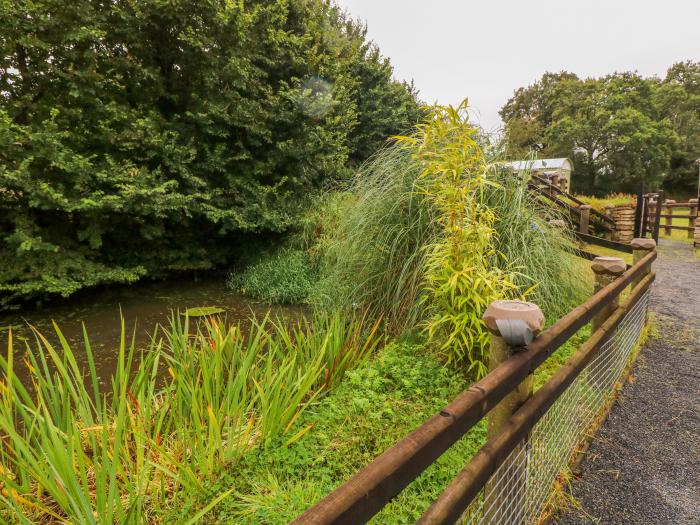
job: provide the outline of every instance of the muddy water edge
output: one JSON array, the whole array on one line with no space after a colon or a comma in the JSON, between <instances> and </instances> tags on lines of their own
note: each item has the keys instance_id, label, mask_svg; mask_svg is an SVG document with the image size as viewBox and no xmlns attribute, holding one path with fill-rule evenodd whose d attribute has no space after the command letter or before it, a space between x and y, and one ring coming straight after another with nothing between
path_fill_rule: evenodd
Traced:
<instances>
[{"instance_id":1,"label":"muddy water edge","mask_svg":"<svg viewBox=\"0 0 700 525\"><path fill-rule=\"evenodd\" d=\"M309 313L309 308L300 305L292 306L270 305L254 301L226 288L223 276L219 275L196 279L189 277L164 281L140 283L132 286L117 286L98 290L82 292L74 297L53 303L48 306L0 314L0 351L6 355L10 326L13 332L16 372L26 384L29 376L23 360L27 345L37 346L31 327L37 328L52 344L59 344L52 322L57 324L70 344L80 365L87 367L87 360L83 348L83 323L86 329L94 356L96 369L102 384L106 387L115 369L121 335L122 317L128 340L133 335L138 349L146 349L157 325L168 326L172 316L191 308L204 307L219 307L225 311L221 314L229 322L240 322L244 332L251 316L261 317L268 314L291 320L300 319Z\"/></svg>"}]
</instances>

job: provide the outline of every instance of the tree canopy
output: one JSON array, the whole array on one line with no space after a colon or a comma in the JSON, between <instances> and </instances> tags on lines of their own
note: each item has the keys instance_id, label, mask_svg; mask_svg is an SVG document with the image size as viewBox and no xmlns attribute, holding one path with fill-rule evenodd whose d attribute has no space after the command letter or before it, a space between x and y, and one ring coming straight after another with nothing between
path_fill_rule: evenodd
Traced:
<instances>
[{"instance_id":1,"label":"tree canopy","mask_svg":"<svg viewBox=\"0 0 700 525\"><path fill-rule=\"evenodd\" d=\"M636 192L643 182L647 189L664 189L671 193L687 196L697 192L697 172L693 162L700 156L700 99L697 94L700 83L700 63L686 62L673 65L664 79L642 77L635 73L616 73L600 78L581 79L571 72L547 73L534 85L518 89L501 110L500 114L505 123L508 148L512 157L522 157L532 153L545 157L571 157L575 164L575 176L571 179L574 190L587 193L598 194L616 191Z\"/></svg>"},{"instance_id":2,"label":"tree canopy","mask_svg":"<svg viewBox=\"0 0 700 525\"><path fill-rule=\"evenodd\" d=\"M99 2L92 0L58 1L0 0L0 295L0 305L45 292L67 295L83 287L108 282L129 282L147 275L161 275L169 270L209 268L229 261L246 235L284 231L294 223L301 199L327 180L344 177L391 136L412 127L419 115L414 88L392 80L392 66L365 37L365 28L325 0L150 0Z\"/></svg>"}]
</instances>

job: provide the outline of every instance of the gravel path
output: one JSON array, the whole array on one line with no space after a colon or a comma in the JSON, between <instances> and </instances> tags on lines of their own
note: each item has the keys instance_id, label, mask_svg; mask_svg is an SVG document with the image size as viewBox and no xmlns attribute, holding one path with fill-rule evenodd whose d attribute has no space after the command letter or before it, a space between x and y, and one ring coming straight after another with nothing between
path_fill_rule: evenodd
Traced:
<instances>
[{"instance_id":1,"label":"gravel path","mask_svg":"<svg viewBox=\"0 0 700 525\"><path fill-rule=\"evenodd\" d=\"M555 522L561 525L603 524L686 525L700 525L700 259L694 256L691 245L676 241L662 240L659 249L659 257L654 265L657 280L652 293L651 304L658 320L658 333L641 352L630 377L608 419L596 435L582 463L577 481L572 483L572 495L576 504Z\"/></svg>"}]
</instances>

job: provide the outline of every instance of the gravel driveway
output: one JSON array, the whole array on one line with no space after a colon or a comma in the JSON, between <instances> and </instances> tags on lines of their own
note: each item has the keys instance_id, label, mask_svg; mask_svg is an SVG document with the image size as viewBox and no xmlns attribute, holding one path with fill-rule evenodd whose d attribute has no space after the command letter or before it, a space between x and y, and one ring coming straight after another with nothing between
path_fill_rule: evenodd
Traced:
<instances>
[{"instance_id":1,"label":"gravel driveway","mask_svg":"<svg viewBox=\"0 0 700 525\"><path fill-rule=\"evenodd\" d=\"M662 239L654 269L658 277L652 293L651 306L657 317L658 333L641 352L630 377L608 419L596 435L581 465L578 480L572 484L572 495L581 508L572 507L554 523L565 525L591 524L700 525L700 258L694 256L691 244Z\"/></svg>"}]
</instances>

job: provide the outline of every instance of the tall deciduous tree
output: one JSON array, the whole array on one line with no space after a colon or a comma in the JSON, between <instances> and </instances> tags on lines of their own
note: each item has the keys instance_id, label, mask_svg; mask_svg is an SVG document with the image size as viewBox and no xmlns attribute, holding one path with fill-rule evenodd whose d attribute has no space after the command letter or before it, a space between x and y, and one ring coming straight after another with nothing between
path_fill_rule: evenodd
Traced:
<instances>
[{"instance_id":1,"label":"tall deciduous tree","mask_svg":"<svg viewBox=\"0 0 700 525\"><path fill-rule=\"evenodd\" d=\"M575 165L575 175L572 180L574 190L591 193L604 193L614 191L636 191L643 182L649 188L658 188L670 176L672 154L678 146L677 128L659 98L662 83L656 78L643 78L634 73L616 73L602 78L582 80L568 73L544 75L542 80L529 87L518 91L502 110L501 115L505 122L510 155L522 156L533 150L540 156L564 156L573 158Z\"/></svg>"}]
</instances>

